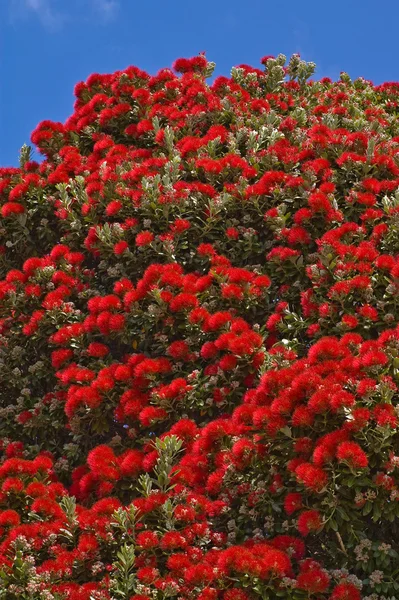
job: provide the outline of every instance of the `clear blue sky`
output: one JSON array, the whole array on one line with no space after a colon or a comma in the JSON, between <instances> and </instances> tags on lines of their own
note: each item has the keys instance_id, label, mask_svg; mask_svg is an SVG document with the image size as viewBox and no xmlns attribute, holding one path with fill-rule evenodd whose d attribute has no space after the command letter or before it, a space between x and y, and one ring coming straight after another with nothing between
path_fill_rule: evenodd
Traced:
<instances>
[{"instance_id":1,"label":"clear blue sky","mask_svg":"<svg viewBox=\"0 0 399 600\"><path fill-rule=\"evenodd\" d=\"M317 62L317 76L339 77L339 71L347 71L352 77L363 76L377 83L399 80L399 60L397 24L399 15L399 0L335 0L331 2L309 0L139 0L0 0L0 166L17 165L20 146L25 142L29 143L30 133L42 119L62 121L72 112L74 84L94 72L112 72L133 64L151 73L171 64L177 57L189 57L205 50L208 59L217 62L216 75L229 75L231 66L245 63L259 67L260 56L299 52L303 58Z\"/></svg>"}]
</instances>

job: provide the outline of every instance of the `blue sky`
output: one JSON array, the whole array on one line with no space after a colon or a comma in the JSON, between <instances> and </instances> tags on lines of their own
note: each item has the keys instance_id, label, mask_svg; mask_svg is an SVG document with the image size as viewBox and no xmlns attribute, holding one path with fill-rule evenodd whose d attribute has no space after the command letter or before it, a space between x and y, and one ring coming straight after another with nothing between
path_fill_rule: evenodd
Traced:
<instances>
[{"instance_id":1,"label":"blue sky","mask_svg":"<svg viewBox=\"0 0 399 600\"><path fill-rule=\"evenodd\" d=\"M29 143L30 133L42 119L62 121L72 113L74 84L94 72L112 72L133 64L151 73L171 64L177 57L189 57L205 51L208 59L217 62L215 75L228 75L232 66L244 63L259 67L259 59L265 55L300 53L303 59L316 61L318 67L316 75L337 78L340 71L347 71L352 77L363 76L377 83L399 80L399 56L397 38L397 22L399 15L398 0L336 0L329 2L310 0L204 0L195 2L186 0L0 0L0 166L17 165L19 150L23 143Z\"/></svg>"}]
</instances>

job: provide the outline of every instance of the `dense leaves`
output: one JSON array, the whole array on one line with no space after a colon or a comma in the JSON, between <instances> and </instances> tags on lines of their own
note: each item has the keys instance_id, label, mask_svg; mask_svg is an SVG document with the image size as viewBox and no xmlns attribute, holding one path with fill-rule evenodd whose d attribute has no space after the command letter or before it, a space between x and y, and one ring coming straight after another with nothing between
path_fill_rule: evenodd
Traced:
<instances>
[{"instance_id":1,"label":"dense leaves","mask_svg":"<svg viewBox=\"0 0 399 600\"><path fill-rule=\"evenodd\" d=\"M344 600L398 598L399 472L398 402L399 356L399 166L398 83L374 84L342 73L339 81L309 81L315 68L298 57L263 57L261 70L243 64L208 85L214 66L202 55L176 62L153 77L133 66L111 75L94 74L76 86L74 114L64 123L41 122L31 140L45 157L40 164L32 160L30 147L22 147L19 168L0 168L0 445L0 598L7 600L253 600L267 598Z\"/></svg>"}]
</instances>

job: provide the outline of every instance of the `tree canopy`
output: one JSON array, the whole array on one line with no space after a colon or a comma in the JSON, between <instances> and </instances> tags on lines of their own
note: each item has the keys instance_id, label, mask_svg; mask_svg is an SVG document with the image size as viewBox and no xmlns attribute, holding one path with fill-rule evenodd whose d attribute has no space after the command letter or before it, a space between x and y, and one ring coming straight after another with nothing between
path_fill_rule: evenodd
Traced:
<instances>
[{"instance_id":1,"label":"tree canopy","mask_svg":"<svg viewBox=\"0 0 399 600\"><path fill-rule=\"evenodd\" d=\"M342 73L339 81L310 80L316 67L296 56L263 57L260 69L242 64L207 84L215 65L199 54L151 75L135 67L107 75L94 74L76 86L74 113L64 124L44 120L31 135L44 160L34 162L30 146L22 147L19 168L0 168L0 600L233 600L282 599L378 600L399 598L399 452L398 421L399 343L399 83L378 84Z\"/></svg>"}]
</instances>

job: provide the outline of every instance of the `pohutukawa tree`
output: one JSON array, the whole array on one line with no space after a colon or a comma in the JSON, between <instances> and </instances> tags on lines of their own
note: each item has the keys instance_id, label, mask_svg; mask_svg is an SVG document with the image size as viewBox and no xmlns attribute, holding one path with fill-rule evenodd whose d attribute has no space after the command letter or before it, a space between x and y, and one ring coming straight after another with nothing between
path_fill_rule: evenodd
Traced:
<instances>
[{"instance_id":1,"label":"pohutukawa tree","mask_svg":"<svg viewBox=\"0 0 399 600\"><path fill-rule=\"evenodd\" d=\"M75 112L64 124L45 121L32 133L32 141L45 158L39 163L32 160L29 146L21 149L20 168L0 168L1 227L0 284L0 598L7 600L193 600L320 599L343 600L399 598L399 439L398 434L399 324L399 83L378 85L342 73L339 81L309 81L316 66L295 56L263 57L261 70L243 64L208 84L214 66L201 54L151 76L134 66L107 76L95 74L76 86Z\"/></svg>"}]
</instances>

